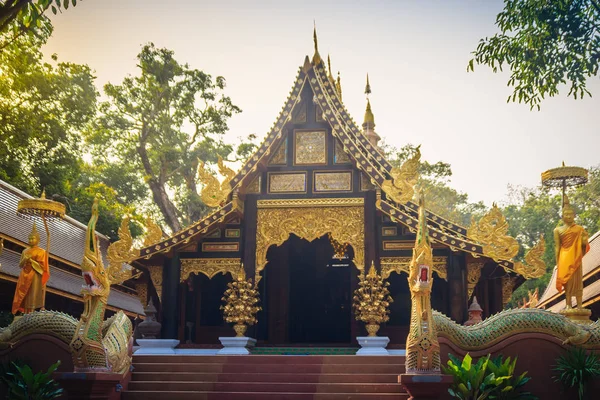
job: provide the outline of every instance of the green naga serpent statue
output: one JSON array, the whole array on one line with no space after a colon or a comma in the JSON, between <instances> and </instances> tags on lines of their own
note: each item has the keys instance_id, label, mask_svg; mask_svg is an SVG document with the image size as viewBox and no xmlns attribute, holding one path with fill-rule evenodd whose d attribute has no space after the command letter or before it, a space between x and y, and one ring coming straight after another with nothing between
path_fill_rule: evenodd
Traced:
<instances>
[{"instance_id":1,"label":"green naga serpent statue","mask_svg":"<svg viewBox=\"0 0 600 400\"><path fill-rule=\"evenodd\" d=\"M122 268L122 263L110 263L109 268L104 269L95 232L95 228L98 217L98 199L95 198L92 208L92 216L87 227L85 249L81 267L84 284L82 290L84 301L84 311L79 320L60 312L43 310L27 314L17 319L10 325L0 331L0 347L7 347L28 335L41 333L53 336L70 346L76 372L92 371L97 372L113 372L124 374L129 371L131 360L129 350L133 331L131 321L121 310L104 322L105 312L111 285L122 282L131 277L131 270ZM109 246L108 253L114 252L114 245L121 246L132 236L127 237L129 232L127 225L123 231L123 226L130 221L126 217L119 231L120 240Z\"/></svg>"},{"instance_id":2,"label":"green naga serpent statue","mask_svg":"<svg viewBox=\"0 0 600 400\"><path fill-rule=\"evenodd\" d=\"M419 222L415 245L409 271L408 283L411 294L411 313L410 326L406 344L406 373L440 373L440 348L437 338L437 334L430 300L433 281L433 260L432 251L428 235L427 222L425 214L424 197L422 191L419 197Z\"/></svg>"}]
</instances>

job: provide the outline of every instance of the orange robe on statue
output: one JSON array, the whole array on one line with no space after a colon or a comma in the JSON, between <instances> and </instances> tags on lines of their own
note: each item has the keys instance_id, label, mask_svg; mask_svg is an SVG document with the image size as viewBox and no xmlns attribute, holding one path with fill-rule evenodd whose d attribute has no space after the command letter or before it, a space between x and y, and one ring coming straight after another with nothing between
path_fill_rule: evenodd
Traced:
<instances>
[{"instance_id":1,"label":"orange robe on statue","mask_svg":"<svg viewBox=\"0 0 600 400\"><path fill-rule=\"evenodd\" d=\"M21 257L20 263L21 271L17 283L12 306L12 312L14 315L17 311L26 312L30 312L38 308L43 307L43 290L50 276L49 269L46 259L46 250L36 246L24 250Z\"/></svg>"},{"instance_id":2,"label":"orange robe on statue","mask_svg":"<svg viewBox=\"0 0 600 400\"><path fill-rule=\"evenodd\" d=\"M585 229L582 226L574 224L560 234L560 248L557 265L557 272L556 287L559 292L562 291L574 274L578 272L581 273L583 255L590 249L589 244L586 245L585 253L582 247L582 237Z\"/></svg>"}]
</instances>

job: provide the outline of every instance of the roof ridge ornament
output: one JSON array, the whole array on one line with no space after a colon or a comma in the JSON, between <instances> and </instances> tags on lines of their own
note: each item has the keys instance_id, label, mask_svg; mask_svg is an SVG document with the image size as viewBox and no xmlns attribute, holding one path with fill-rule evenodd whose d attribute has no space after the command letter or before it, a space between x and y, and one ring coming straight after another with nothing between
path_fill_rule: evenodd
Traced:
<instances>
[{"instance_id":1,"label":"roof ridge ornament","mask_svg":"<svg viewBox=\"0 0 600 400\"><path fill-rule=\"evenodd\" d=\"M313 64L316 65L322 62L322 60L318 50L318 41L316 29L316 22L314 22L313 38L314 44L314 53L312 61Z\"/></svg>"},{"instance_id":2,"label":"roof ridge ornament","mask_svg":"<svg viewBox=\"0 0 600 400\"><path fill-rule=\"evenodd\" d=\"M390 179L385 180L381 186L385 193L394 201L399 204L405 204L413 198L414 192L414 187L416 184L419 176L418 171L421 157L420 146L415 149L415 154L409 159L404 162L400 168L392 168L390 171Z\"/></svg>"},{"instance_id":3,"label":"roof ridge ornament","mask_svg":"<svg viewBox=\"0 0 600 400\"><path fill-rule=\"evenodd\" d=\"M340 72L338 71L337 81L336 82L336 86L335 84L336 91L341 102L342 100L342 94L341 81Z\"/></svg>"},{"instance_id":4,"label":"roof ridge ornament","mask_svg":"<svg viewBox=\"0 0 600 400\"><path fill-rule=\"evenodd\" d=\"M217 162L220 174L225 176L224 182L219 183L218 179L205 167L205 163L199 159L198 166L198 176L200 181L204 186L200 193L201 200L209 207L217 207L223 203L227 198L232 189L230 183L231 180L237 173L225 165L221 156L218 156L218 162Z\"/></svg>"},{"instance_id":5,"label":"roof ridge ornament","mask_svg":"<svg viewBox=\"0 0 600 400\"><path fill-rule=\"evenodd\" d=\"M473 219L466 235L482 245L485 256L489 257L498 262L501 260L510 260L517 255L519 248L519 244L516 239L508 235L509 226L504 216L495 202L492 207L477 223Z\"/></svg>"}]
</instances>

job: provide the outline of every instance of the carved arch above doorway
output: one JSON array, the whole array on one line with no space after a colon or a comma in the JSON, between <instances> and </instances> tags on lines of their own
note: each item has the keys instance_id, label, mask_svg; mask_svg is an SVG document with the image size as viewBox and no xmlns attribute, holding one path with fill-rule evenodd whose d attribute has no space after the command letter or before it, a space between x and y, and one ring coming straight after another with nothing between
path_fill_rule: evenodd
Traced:
<instances>
[{"instance_id":1,"label":"carved arch above doorway","mask_svg":"<svg viewBox=\"0 0 600 400\"><path fill-rule=\"evenodd\" d=\"M321 199L260 200L257 203L256 263L255 270L255 275L257 282L261 278L260 274L267 264L267 251L273 245L279 246L285 242L292 233L310 242L328 233L338 242L350 244L354 251L354 264L360 271L364 271L364 198L323 198Z\"/></svg>"}]
</instances>

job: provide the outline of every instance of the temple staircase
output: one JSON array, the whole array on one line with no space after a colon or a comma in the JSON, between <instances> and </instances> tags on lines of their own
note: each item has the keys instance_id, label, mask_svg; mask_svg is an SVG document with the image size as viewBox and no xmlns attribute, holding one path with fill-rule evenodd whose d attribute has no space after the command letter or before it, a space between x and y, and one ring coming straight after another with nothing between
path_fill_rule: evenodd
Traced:
<instances>
[{"instance_id":1,"label":"temple staircase","mask_svg":"<svg viewBox=\"0 0 600 400\"><path fill-rule=\"evenodd\" d=\"M308 355L199 356L195 355L151 356L133 356L134 370L128 388L122 395L121 400L185 400L189 399L232 400L261 400L278 399L301 400L313 399L334 400L346 399L359 400L409 399L408 395L398 383L398 375L404 372L405 356L364 356L348 355L330 356Z\"/></svg>"}]
</instances>

